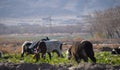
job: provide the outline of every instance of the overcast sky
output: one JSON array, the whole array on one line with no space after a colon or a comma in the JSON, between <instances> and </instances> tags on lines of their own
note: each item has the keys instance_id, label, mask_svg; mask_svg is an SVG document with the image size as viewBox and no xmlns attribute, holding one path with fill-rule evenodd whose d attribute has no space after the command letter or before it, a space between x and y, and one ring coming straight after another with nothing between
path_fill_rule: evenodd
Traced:
<instances>
[{"instance_id":1,"label":"overcast sky","mask_svg":"<svg viewBox=\"0 0 120 70\"><path fill-rule=\"evenodd\" d=\"M49 23L42 19L43 18L49 18L47 17L52 16L52 23L58 24L65 23L66 23L66 20L68 24L73 23L73 21L78 22L84 22L84 20L82 20L82 17L77 18L76 16L83 16L87 14L89 14L97 10L102 10L117 6L120 6L120 0L0 0L0 23L6 24L9 25L13 25L21 23L38 24L44 24Z\"/></svg>"},{"instance_id":2,"label":"overcast sky","mask_svg":"<svg viewBox=\"0 0 120 70\"><path fill-rule=\"evenodd\" d=\"M28 17L32 17L47 16L65 16L80 15L89 14L89 13L94 11L95 10L102 10L107 8L116 6L120 5L120 0L0 0L0 18L15 18Z\"/></svg>"}]
</instances>

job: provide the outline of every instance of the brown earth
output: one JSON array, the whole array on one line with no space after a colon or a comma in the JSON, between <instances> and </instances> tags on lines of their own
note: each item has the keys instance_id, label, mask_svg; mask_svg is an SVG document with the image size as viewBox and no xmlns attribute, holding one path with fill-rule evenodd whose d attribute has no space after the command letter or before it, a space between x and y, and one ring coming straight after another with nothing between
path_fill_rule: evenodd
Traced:
<instances>
[{"instance_id":1,"label":"brown earth","mask_svg":"<svg viewBox=\"0 0 120 70\"><path fill-rule=\"evenodd\" d=\"M65 64L53 65L46 63L37 64L29 63L22 63L18 64L12 63L0 63L0 70L120 70L120 64L119 66L115 66L104 64L99 64L85 63L81 63L76 66L74 66L70 64Z\"/></svg>"}]
</instances>

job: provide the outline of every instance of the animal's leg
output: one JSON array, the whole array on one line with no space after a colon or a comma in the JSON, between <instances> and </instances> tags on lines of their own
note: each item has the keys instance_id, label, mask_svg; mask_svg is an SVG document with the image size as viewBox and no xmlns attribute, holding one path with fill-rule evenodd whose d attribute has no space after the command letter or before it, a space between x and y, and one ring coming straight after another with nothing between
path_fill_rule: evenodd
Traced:
<instances>
[{"instance_id":1,"label":"animal's leg","mask_svg":"<svg viewBox=\"0 0 120 70\"><path fill-rule=\"evenodd\" d=\"M88 62L88 57L85 57L83 58L84 62Z\"/></svg>"},{"instance_id":2,"label":"animal's leg","mask_svg":"<svg viewBox=\"0 0 120 70\"><path fill-rule=\"evenodd\" d=\"M61 58L65 57L63 56L61 51L59 50L57 51L56 49L58 56L59 57L63 57Z\"/></svg>"},{"instance_id":3,"label":"animal's leg","mask_svg":"<svg viewBox=\"0 0 120 70\"><path fill-rule=\"evenodd\" d=\"M21 57L24 57L24 51L21 55Z\"/></svg>"},{"instance_id":4,"label":"animal's leg","mask_svg":"<svg viewBox=\"0 0 120 70\"><path fill-rule=\"evenodd\" d=\"M43 53L42 54L42 58L46 59L44 58L46 58L45 55L47 54Z\"/></svg>"},{"instance_id":5,"label":"animal's leg","mask_svg":"<svg viewBox=\"0 0 120 70\"><path fill-rule=\"evenodd\" d=\"M27 56L30 54L27 52L26 55Z\"/></svg>"},{"instance_id":6,"label":"animal's leg","mask_svg":"<svg viewBox=\"0 0 120 70\"><path fill-rule=\"evenodd\" d=\"M49 51L48 54L51 61L51 53Z\"/></svg>"},{"instance_id":7,"label":"animal's leg","mask_svg":"<svg viewBox=\"0 0 120 70\"><path fill-rule=\"evenodd\" d=\"M60 53L60 57L64 58L63 54L62 53L61 51Z\"/></svg>"},{"instance_id":8,"label":"animal's leg","mask_svg":"<svg viewBox=\"0 0 120 70\"><path fill-rule=\"evenodd\" d=\"M60 57L60 53L56 50L51 51L54 52L56 52L58 56L59 57Z\"/></svg>"},{"instance_id":9,"label":"animal's leg","mask_svg":"<svg viewBox=\"0 0 120 70\"><path fill-rule=\"evenodd\" d=\"M96 63L96 58L93 56L89 56L91 60L95 63Z\"/></svg>"},{"instance_id":10,"label":"animal's leg","mask_svg":"<svg viewBox=\"0 0 120 70\"><path fill-rule=\"evenodd\" d=\"M80 63L81 59L77 57L79 56L75 55L74 56L76 62L77 60L77 63Z\"/></svg>"},{"instance_id":11,"label":"animal's leg","mask_svg":"<svg viewBox=\"0 0 120 70\"><path fill-rule=\"evenodd\" d=\"M32 57L36 59L36 63L40 58L40 54L38 53L34 54L34 57Z\"/></svg>"},{"instance_id":12,"label":"animal's leg","mask_svg":"<svg viewBox=\"0 0 120 70\"><path fill-rule=\"evenodd\" d=\"M85 61L83 62L88 62L88 57L85 51L83 49L81 52L82 54L78 56L80 57Z\"/></svg>"}]
</instances>

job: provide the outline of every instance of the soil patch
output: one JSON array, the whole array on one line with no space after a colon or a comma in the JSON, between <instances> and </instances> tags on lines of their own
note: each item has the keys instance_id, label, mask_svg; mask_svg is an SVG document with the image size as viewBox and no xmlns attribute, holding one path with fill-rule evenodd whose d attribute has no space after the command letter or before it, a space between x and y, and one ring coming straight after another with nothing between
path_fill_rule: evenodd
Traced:
<instances>
[{"instance_id":1,"label":"soil patch","mask_svg":"<svg viewBox=\"0 0 120 70\"><path fill-rule=\"evenodd\" d=\"M96 63L98 64L86 63L81 63L76 66L74 66L71 64L65 64L53 65L46 63L37 64L33 63L22 63L18 64L14 63L10 63L6 62L8 63L0 63L0 70L120 70L120 65L116 66L114 66L107 64L100 64Z\"/></svg>"}]
</instances>

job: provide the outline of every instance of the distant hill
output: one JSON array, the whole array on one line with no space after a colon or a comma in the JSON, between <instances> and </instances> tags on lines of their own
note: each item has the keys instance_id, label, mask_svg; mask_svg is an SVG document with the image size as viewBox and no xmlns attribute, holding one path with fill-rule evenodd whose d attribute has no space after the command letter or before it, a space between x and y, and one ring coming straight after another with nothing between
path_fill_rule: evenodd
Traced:
<instances>
[{"instance_id":1,"label":"distant hill","mask_svg":"<svg viewBox=\"0 0 120 70\"><path fill-rule=\"evenodd\" d=\"M33 25L27 24L23 24L13 25L7 26L3 24L1 24L0 33L1 34L22 34L26 33L31 34L37 34L52 33L82 33L86 32L84 33L89 32L88 26L90 26L86 23L82 24L76 24L62 25L58 26L60 25L55 26L57 25L50 25L52 26L48 25L50 26L46 25L42 26L44 25L40 26L42 25L31 24Z\"/></svg>"}]
</instances>

